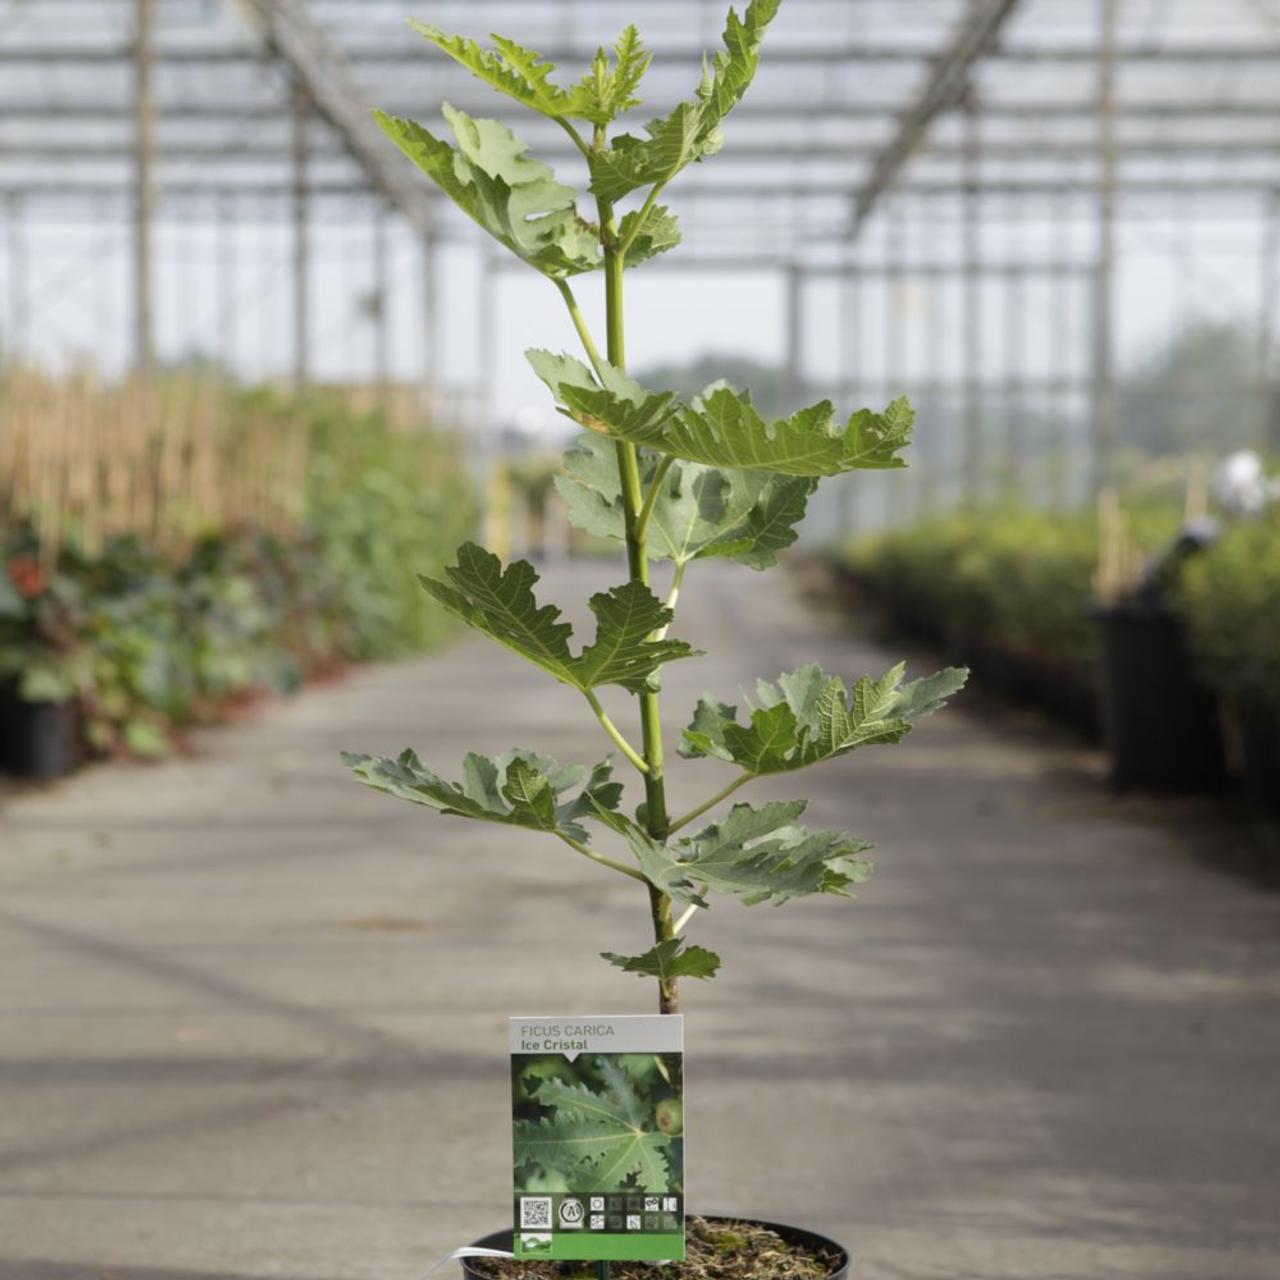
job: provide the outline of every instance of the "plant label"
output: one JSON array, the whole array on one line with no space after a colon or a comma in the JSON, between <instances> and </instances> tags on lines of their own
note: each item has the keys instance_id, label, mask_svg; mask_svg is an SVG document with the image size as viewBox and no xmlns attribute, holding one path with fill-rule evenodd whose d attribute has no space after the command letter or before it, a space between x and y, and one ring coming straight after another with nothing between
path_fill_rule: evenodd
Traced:
<instances>
[{"instance_id":1,"label":"plant label","mask_svg":"<svg viewBox=\"0 0 1280 1280\"><path fill-rule=\"evenodd\" d=\"M685 1258L683 1152L683 1024L681 1015L645 1016L556 1016L510 1019L514 1165L515 1257L573 1260L681 1260Z\"/></svg>"}]
</instances>

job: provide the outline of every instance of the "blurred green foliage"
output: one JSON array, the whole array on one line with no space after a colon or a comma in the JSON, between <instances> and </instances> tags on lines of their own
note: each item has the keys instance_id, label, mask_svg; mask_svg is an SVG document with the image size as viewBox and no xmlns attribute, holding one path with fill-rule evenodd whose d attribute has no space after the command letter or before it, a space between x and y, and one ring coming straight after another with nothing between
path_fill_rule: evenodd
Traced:
<instances>
[{"instance_id":1,"label":"blurred green foliage","mask_svg":"<svg viewBox=\"0 0 1280 1280\"><path fill-rule=\"evenodd\" d=\"M918 631L996 645L1024 656L1091 671L1096 660L1094 633L1088 616L1099 553L1097 520L1092 512L1048 512L1008 506L950 514L857 540L844 549L843 557L862 583L895 606L895 612L913 620ZM1175 533L1178 510L1160 506L1129 513L1130 533L1142 547L1152 551Z\"/></svg>"},{"instance_id":2,"label":"blurred green foliage","mask_svg":"<svg viewBox=\"0 0 1280 1280\"><path fill-rule=\"evenodd\" d=\"M396 430L379 412L354 413L335 397L314 396L298 404L268 392L239 393L238 403L259 413L265 405L302 418L311 438L303 520L287 534L238 525L204 531L177 554L148 546L135 536L114 538L93 556L70 544L47 566L37 536L29 525L0 529L0 694L32 702L78 700L92 749L155 757L169 751L181 726L216 719L234 703L264 692L290 692L305 679L350 661L392 657L423 650L441 641L449 624L421 590L415 574L436 572L474 525L474 498L452 440L436 432Z\"/></svg>"},{"instance_id":3,"label":"blurred green foliage","mask_svg":"<svg viewBox=\"0 0 1280 1280\"><path fill-rule=\"evenodd\" d=\"M1193 650L1203 675L1217 691L1245 699L1257 699L1280 708L1280 510L1272 508L1265 516L1231 525L1216 544L1187 563L1176 591L1176 603L1187 624Z\"/></svg>"}]
</instances>

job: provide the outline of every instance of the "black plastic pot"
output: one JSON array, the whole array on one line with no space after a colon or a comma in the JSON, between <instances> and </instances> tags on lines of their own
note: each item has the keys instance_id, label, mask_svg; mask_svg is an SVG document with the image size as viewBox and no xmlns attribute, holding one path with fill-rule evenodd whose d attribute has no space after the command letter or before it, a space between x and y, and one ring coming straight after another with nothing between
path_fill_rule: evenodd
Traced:
<instances>
[{"instance_id":1,"label":"black plastic pot","mask_svg":"<svg viewBox=\"0 0 1280 1280\"><path fill-rule=\"evenodd\" d=\"M702 1215L707 1222L716 1223L748 1222L775 1232L787 1243L802 1248L834 1255L841 1260L828 1274L827 1280L848 1280L851 1264L850 1254L841 1245L816 1233L800 1228L765 1221L712 1215ZM472 1243L474 1247L511 1250L513 1231L509 1228L490 1234ZM468 1280L487 1280L486 1276L468 1259L462 1259L461 1265Z\"/></svg>"},{"instance_id":2,"label":"black plastic pot","mask_svg":"<svg viewBox=\"0 0 1280 1280\"><path fill-rule=\"evenodd\" d=\"M1264 703L1248 702L1237 705L1237 714L1242 757L1241 780L1244 791L1251 801L1274 814L1280 815L1280 709Z\"/></svg>"},{"instance_id":3,"label":"black plastic pot","mask_svg":"<svg viewBox=\"0 0 1280 1280\"><path fill-rule=\"evenodd\" d=\"M1100 629L1100 710L1113 784L1121 788L1136 787L1179 792L1223 789L1227 779L1224 747L1215 697L1196 675L1181 622L1161 605L1137 601L1096 608L1092 613Z\"/></svg>"},{"instance_id":4,"label":"black plastic pot","mask_svg":"<svg viewBox=\"0 0 1280 1280\"><path fill-rule=\"evenodd\" d=\"M82 757L81 728L79 710L74 702L25 702L12 695L0 695L0 771L35 780L51 780L65 776L76 768Z\"/></svg>"}]
</instances>

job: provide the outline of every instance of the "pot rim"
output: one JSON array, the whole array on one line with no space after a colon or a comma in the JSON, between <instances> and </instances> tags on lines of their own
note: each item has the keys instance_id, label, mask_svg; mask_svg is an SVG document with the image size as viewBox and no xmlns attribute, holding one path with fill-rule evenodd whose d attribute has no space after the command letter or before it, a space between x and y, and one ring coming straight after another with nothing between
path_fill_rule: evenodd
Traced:
<instances>
[{"instance_id":1,"label":"pot rim","mask_svg":"<svg viewBox=\"0 0 1280 1280\"><path fill-rule=\"evenodd\" d=\"M786 1241L835 1254L839 1260L827 1274L826 1280L837 1280L847 1274L852 1265L852 1256L849 1250L837 1241L808 1228L740 1214L697 1213L693 1215L713 1223L746 1223L774 1231ZM488 1234L472 1242L472 1247L511 1249L514 1228L508 1227ZM475 1280L480 1280L480 1274L469 1266L470 1259L460 1259L464 1273Z\"/></svg>"}]
</instances>

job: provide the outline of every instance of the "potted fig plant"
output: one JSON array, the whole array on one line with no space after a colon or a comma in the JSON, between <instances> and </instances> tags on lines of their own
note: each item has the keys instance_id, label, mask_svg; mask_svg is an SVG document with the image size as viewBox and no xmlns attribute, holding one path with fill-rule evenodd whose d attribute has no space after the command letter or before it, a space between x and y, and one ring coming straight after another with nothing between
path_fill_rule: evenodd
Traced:
<instances>
[{"instance_id":1,"label":"potted fig plant","mask_svg":"<svg viewBox=\"0 0 1280 1280\"><path fill-rule=\"evenodd\" d=\"M906 683L902 666L850 683L811 664L761 683L745 714L711 695L698 702L680 739L679 755L729 767L706 801L679 815L668 810L659 676L664 665L700 656L671 630L686 573L695 562L719 556L765 570L792 541L819 479L854 469L900 468L913 420L904 398L879 413L859 409L841 423L827 400L766 422L746 392L716 383L685 404L670 391L643 387L626 375L624 276L681 240L676 216L659 198L682 169L719 149L722 123L750 86L778 0L752 0L742 15L729 11L723 49L706 65L694 95L637 133L610 134L616 118L640 104L637 91L650 60L634 27L626 28L611 51L599 50L581 80L561 88L540 55L500 36L492 48L415 23L420 34L502 94L557 122L586 162L592 210L501 123L443 106L452 144L412 121L376 113L385 132L473 221L552 284L568 310L586 359L536 349L527 356L563 412L584 430L567 452L557 486L575 526L616 541L625 552L625 580L590 599L595 637L577 648L558 608L535 597L536 571L527 561L508 564L471 542L459 548L455 565L421 583L442 608L578 693L644 792L638 807L627 809L611 756L587 768L517 748L495 758L467 755L458 782L444 780L408 749L394 759L346 753L343 760L371 787L450 815L541 832L607 872L632 879L652 921L653 946L639 955L602 953L609 964L654 982L660 1013L677 1012L681 978L711 979L721 959L686 936L695 913L717 896L774 904L817 893L845 895L870 872L866 843L839 832L806 830L799 822L805 802L738 803L712 818L712 811L754 779L814 766L872 744L894 743L962 686L966 672L953 668ZM602 273L607 333L599 345L580 310L571 280ZM813 1253L815 1277L841 1270L848 1258L838 1247L784 1227L783 1238ZM613 684L634 696L639 735L611 719L598 695ZM673 565L665 600L654 594L649 566L658 559Z\"/></svg>"}]
</instances>

